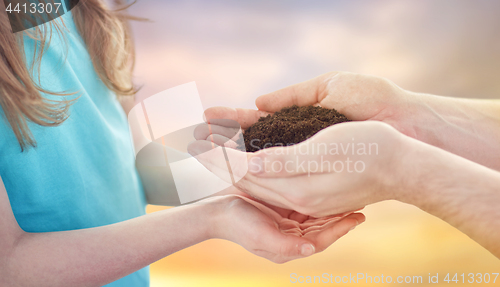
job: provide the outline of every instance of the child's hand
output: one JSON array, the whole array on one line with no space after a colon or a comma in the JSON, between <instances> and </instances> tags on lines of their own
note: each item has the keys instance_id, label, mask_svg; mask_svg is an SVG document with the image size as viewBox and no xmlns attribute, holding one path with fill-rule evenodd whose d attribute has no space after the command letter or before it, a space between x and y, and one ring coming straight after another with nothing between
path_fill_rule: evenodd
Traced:
<instances>
[{"instance_id":1,"label":"child's hand","mask_svg":"<svg viewBox=\"0 0 500 287\"><path fill-rule=\"evenodd\" d=\"M295 259L309 256L322 251L357 225L366 219L362 213L349 213L321 218L312 218L292 211L276 208L262 204L249 198L233 195L228 195L209 198L200 202L213 203L217 205L217 214L214 218L214 222L210 237L225 239L236 243L253 253L276 263L283 263Z\"/></svg>"}]
</instances>

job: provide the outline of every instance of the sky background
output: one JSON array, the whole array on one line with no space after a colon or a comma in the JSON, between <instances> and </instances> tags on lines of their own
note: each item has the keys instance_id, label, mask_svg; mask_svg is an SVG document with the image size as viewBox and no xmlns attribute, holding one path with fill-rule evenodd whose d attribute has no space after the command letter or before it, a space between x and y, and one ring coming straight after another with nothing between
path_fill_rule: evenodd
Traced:
<instances>
[{"instance_id":1,"label":"sky background","mask_svg":"<svg viewBox=\"0 0 500 287\"><path fill-rule=\"evenodd\" d=\"M329 71L340 70L386 77L405 89L454 97L500 98L500 1L421 0L339 1L165 1L140 0L129 10L133 15L148 18L151 22L135 22L133 26L137 49L136 82L143 86L136 99L141 100L161 91L187 82L196 81L204 107L219 106L254 108L254 101L257 96L309 79ZM217 240L211 240L168 257L152 265L152 286L289 286L289 274L320 275L325 272L341 275L361 272L377 275L383 274L395 276L422 275L425 283L429 274L434 275L439 272L441 280L447 273L500 272L498 260L467 237L445 223L413 207L395 202L383 202L366 208L367 221L324 252L307 259L277 265L252 255L233 243ZM147 210L151 212L160 208L151 206Z\"/></svg>"}]
</instances>

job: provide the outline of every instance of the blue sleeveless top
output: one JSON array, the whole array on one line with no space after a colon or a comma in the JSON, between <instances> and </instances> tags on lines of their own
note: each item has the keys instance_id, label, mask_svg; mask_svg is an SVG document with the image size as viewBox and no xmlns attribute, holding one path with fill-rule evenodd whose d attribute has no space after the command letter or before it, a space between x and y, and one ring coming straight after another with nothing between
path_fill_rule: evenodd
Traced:
<instances>
[{"instance_id":1,"label":"blue sleeveless top","mask_svg":"<svg viewBox=\"0 0 500 287\"><path fill-rule=\"evenodd\" d=\"M102 82L96 73L89 55L72 19L71 11L61 17L66 25L62 37L54 31L48 48L42 59L40 73L40 86L50 91L78 92L79 97L70 108L70 117L58 127L41 127L30 122L29 126L37 144L37 148L29 148L23 152L0 106L0 176L4 183L15 216L21 228L27 232L51 232L89 228L111 224L130 219L145 214L146 202L140 179L135 168L134 154L126 116L115 96ZM149 269L145 268L106 286L149 286ZM25 47L28 66L30 66L35 43L29 38L25 36ZM57 96L43 95L48 98L57 99Z\"/></svg>"}]
</instances>

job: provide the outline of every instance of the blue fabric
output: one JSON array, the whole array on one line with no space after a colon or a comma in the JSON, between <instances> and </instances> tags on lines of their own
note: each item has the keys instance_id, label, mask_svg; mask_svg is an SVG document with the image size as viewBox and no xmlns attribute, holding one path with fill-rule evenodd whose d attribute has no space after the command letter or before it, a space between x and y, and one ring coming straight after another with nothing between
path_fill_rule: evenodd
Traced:
<instances>
[{"instance_id":1,"label":"blue fabric","mask_svg":"<svg viewBox=\"0 0 500 287\"><path fill-rule=\"evenodd\" d=\"M71 12L62 17L67 28L62 37L57 33L53 33L47 52L43 55L40 73L40 86L51 91L78 91L79 99L70 107L70 116L62 125L55 127L43 127L30 123L30 128L38 146L22 152L14 134L5 118L3 111L0 107L0 175L5 185L14 214L21 228L28 232L45 232L71 230L107 225L133 218L145 214L145 198L141 183L136 170L133 149L126 116L115 96L100 80L94 69L89 55L72 19ZM149 286L149 269L145 268L109 285L125 287L130 286ZM26 37L25 45L28 67L34 48L34 41ZM44 95L49 98L58 100L58 96Z\"/></svg>"}]
</instances>

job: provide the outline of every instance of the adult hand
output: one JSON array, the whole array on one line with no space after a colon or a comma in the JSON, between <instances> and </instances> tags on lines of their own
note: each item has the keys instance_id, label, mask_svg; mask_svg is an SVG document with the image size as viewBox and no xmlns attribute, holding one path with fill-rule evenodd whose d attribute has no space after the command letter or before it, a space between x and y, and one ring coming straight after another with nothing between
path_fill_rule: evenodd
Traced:
<instances>
[{"instance_id":1,"label":"adult hand","mask_svg":"<svg viewBox=\"0 0 500 287\"><path fill-rule=\"evenodd\" d=\"M303 214L312 214L316 216L356 209L357 207L386 199L395 199L415 206L451 224L485 247L496 256L500 258L500 232L500 216L498 212L500 173L463 158L398 133L388 125L372 121L340 124L323 130L305 142L289 147L276 147L260 151L249 157L249 170L254 172L246 175L235 185L244 191L270 202L282 204ZM346 144L354 134L356 143L362 142L377 143L380 151L374 156L366 155L353 157L351 162L363 161L367 167L362 173L342 171L332 173L318 165L304 172L299 170L273 169L273 164L285 166L288 159L295 163L304 160L312 162L321 161L321 155L310 153L300 154L300 147L319 147L323 142ZM205 158L206 152L196 156L210 169L222 164L215 158ZM323 155L330 158L326 162L346 161L345 155L330 155ZM195 152L210 142L201 140L194 142L191 148ZM227 154L242 152L226 147ZM270 159L266 162L258 160L254 164L252 158ZM299 155L294 158L294 146ZM235 172L239 172L237 166Z\"/></svg>"},{"instance_id":2,"label":"adult hand","mask_svg":"<svg viewBox=\"0 0 500 287\"><path fill-rule=\"evenodd\" d=\"M206 120L219 119L236 120L244 129L256 122L259 118L275 112L285 107L294 105L301 106L315 105L336 110L346 115L350 119L356 121L376 120L388 123L404 134L414 137L419 136L412 119L418 109L419 102L414 95L402 89L386 79L372 76L343 72L331 72L301 83L261 96L256 99L257 110L218 107L210 108L205 111Z\"/></svg>"},{"instance_id":3,"label":"adult hand","mask_svg":"<svg viewBox=\"0 0 500 287\"><path fill-rule=\"evenodd\" d=\"M380 168L378 177L366 176L359 181L336 176L340 183L347 184L352 188L342 189L337 181L329 183L339 197L337 202L331 202L337 209L326 211L330 213L339 212L380 200L393 198L419 207L456 227L481 244L498 257L500 256L499 240L498 228L499 218L497 208L499 200L498 185L500 174L488 168L500 170L500 104L498 100L479 100L448 98L405 91L386 80L374 77L345 73L330 73L258 98L256 102L259 111L244 109L210 108L204 113L209 123L213 119L231 119L239 122L243 130L261 117L293 104L302 105L317 105L334 108L354 120L373 120L387 123L402 133L419 140L415 140L400 134L394 145L389 145L395 156L379 158L381 165L371 166ZM268 180L266 173L247 174L241 181L243 190L254 195L258 194L277 205L286 206L307 214L321 214L327 210L321 208L321 194L310 192L315 190L314 181L303 177L302 196L293 195L294 188L283 181L281 186L268 188L258 185ZM336 135L330 139L338 143L342 127L367 123L343 123L320 132L308 141L313 141L331 132ZM304 195L308 191L319 203L317 211L306 209L312 204L317 204ZM209 138L198 138L192 149L200 149ZM206 166L217 166L218 162L205 159ZM288 177L284 173L282 178L290 180L299 175ZM287 149L278 147L270 149L275 151ZM357 196L359 204L352 205ZM238 152L226 148L229 153ZM292 199L286 188L292 191ZM380 128L374 126L374 132ZM222 137L219 141L228 141ZM341 207L345 201L347 207ZM275 152L275 156L282 156ZM281 192L274 192L282 188Z\"/></svg>"},{"instance_id":4,"label":"adult hand","mask_svg":"<svg viewBox=\"0 0 500 287\"><path fill-rule=\"evenodd\" d=\"M309 256L322 251L366 219L362 213L349 213L321 218L314 218L302 215L295 212L273 208L246 197L228 195L214 197L201 201L195 204L214 204L219 205L217 215L212 219L213 225L211 238L219 238L229 240L242 246L249 251L276 263L283 263L295 259Z\"/></svg>"},{"instance_id":5,"label":"adult hand","mask_svg":"<svg viewBox=\"0 0 500 287\"><path fill-rule=\"evenodd\" d=\"M500 100L477 100L443 97L413 92L402 89L387 79L365 75L343 72L331 72L301 83L261 96L256 99L257 110L218 107L207 109L204 116L209 120L214 119L230 119L238 122L244 130L254 123L261 117L278 111L282 108L293 105L303 106L316 105L328 108L333 108L355 121L375 120L389 124L402 133L408 136L451 152L491 168L500 170L500 134Z\"/></svg>"},{"instance_id":6,"label":"adult hand","mask_svg":"<svg viewBox=\"0 0 500 287\"><path fill-rule=\"evenodd\" d=\"M500 258L499 231L500 216L498 212L500 173L458 156L403 135L386 124L374 121L344 123L324 129L308 140L293 146L268 148L249 155L248 162L249 172L235 186L247 193L276 205L284 206L304 214L319 216L351 210L385 199L394 199L413 205L451 224L485 247L496 256ZM190 151L209 169L218 174L218 169L226 167L226 160L222 157L212 157L204 150L211 148L212 141L199 139L190 146ZM378 145L378 153L358 152L358 148L368 145L369 151L369 143ZM246 154L229 148L225 148L229 158ZM327 145L327 149L323 149L325 143L338 145L342 153L331 152L333 146ZM233 171L237 175L245 168L235 164ZM355 152L349 151L347 144L355 143ZM350 158L351 172L349 172L348 158ZM358 162L363 162L362 166L355 167ZM343 154L345 149L350 154Z\"/></svg>"},{"instance_id":7,"label":"adult hand","mask_svg":"<svg viewBox=\"0 0 500 287\"><path fill-rule=\"evenodd\" d=\"M375 202L396 198L396 187L401 188L404 176L401 172L400 161L405 155L405 142L410 139L386 124L374 121L344 123L324 129L308 140L292 146L271 148L247 155L247 161L241 160L233 161L232 171L240 180L234 183L237 188L254 197L274 205L294 210L306 215L322 216L355 210ZM210 139L196 141L189 146L189 152L211 171L222 178L227 171L227 162L223 156L213 156L210 152L213 148L223 144L227 147L234 145L230 139L225 142L219 141L223 136L218 135L215 142ZM242 158L246 153L226 147L227 158Z\"/></svg>"}]
</instances>

